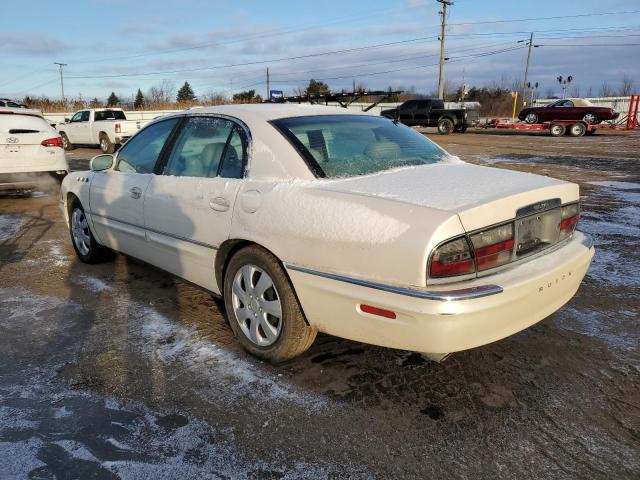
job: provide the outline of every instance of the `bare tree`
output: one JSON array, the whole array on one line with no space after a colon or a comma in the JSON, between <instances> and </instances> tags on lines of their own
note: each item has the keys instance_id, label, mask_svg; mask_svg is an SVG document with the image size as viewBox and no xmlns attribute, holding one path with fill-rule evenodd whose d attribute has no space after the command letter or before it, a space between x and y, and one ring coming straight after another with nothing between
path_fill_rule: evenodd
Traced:
<instances>
[{"instance_id":1,"label":"bare tree","mask_svg":"<svg viewBox=\"0 0 640 480\"><path fill-rule=\"evenodd\" d=\"M555 94L555 93L552 87L548 87L545 91L545 96L547 99L554 98Z\"/></svg>"},{"instance_id":2,"label":"bare tree","mask_svg":"<svg viewBox=\"0 0 640 480\"><path fill-rule=\"evenodd\" d=\"M610 97L614 94L613 90L610 86L606 80L604 80L601 85L600 88L600 96L605 97Z\"/></svg>"},{"instance_id":3,"label":"bare tree","mask_svg":"<svg viewBox=\"0 0 640 480\"><path fill-rule=\"evenodd\" d=\"M633 90L633 79L626 73L624 73L621 82L622 82L619 92L618 90L618 95L621 96L630 96Z\"/></svg>"},{"instance_id":4,"label":"bare tree","mask_svg":"<svg viewBox=\"0 0 640 480\"><path fill-rule=\"evenodd\" d=\"M148 104L164 104L173 103L175 97L176 89L174 83L167 79L164 79L149 89L146 95L147 100Z\"/></svg>"},{"instance_id":5,"label":"bare tree","mask_svg":"<svg viewBox=\"0 0 640 480\"><path fill-rule=\"evenodd\" d=\"M586 98L592 98L593 96L593 90L591 86L587 89Z\"/></svg>"},{"instance_id":6,"label":"bare tree","mask_svg":"<svg viewBox=\"0 0 640 480\"><path fill-rule=\"evenodd\" d=\"M579 85L575 84L570 89L570 96L578 98L581 97L581 89Z\"/></svg>"}]
</instances>

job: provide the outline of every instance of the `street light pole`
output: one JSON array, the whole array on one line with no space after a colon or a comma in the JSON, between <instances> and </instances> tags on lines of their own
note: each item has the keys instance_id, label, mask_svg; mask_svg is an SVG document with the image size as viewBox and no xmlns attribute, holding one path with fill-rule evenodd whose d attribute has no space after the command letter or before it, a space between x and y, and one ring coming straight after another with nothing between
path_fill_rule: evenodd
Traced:
<instances>
[{"instance_id":1,"label":"street light pole","mask_svg":"<svg viewBox=\"0 0 640 480\"><path fill-rule=\"evenodd\" d=\"M64 92L63 73L63 67L67 66L67 64L65 63L55 62L53 63L59 66L60 77L61 91L61 97L64 104L66 105L66 100Z\"/></svg>"},{"instance_id":2,"label":"street light pole","mask_svg":"<svg viewBox=\"0 0 640 480\"><path fill-rule=\"evenodd\" d=\"M447 12L447 7L453 5L453 2L449 0L436 0L437 2L442 4L442 10L439 12L441 16L440 50L439 71L438 94L438 99L444 99L444 79L445 47L445 35Z\"/></svg>"}]
</instances>

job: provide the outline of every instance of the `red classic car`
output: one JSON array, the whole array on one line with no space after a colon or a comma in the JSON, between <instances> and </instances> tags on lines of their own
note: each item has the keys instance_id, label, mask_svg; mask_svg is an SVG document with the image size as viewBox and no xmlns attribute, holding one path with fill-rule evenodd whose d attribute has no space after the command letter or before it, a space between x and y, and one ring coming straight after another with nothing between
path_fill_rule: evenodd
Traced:
<instances>
[{"instance_id":1,"label":"red classic car","mask_svg":"<svg viewBox=\"0 0 640 480\"><path fill-rule=\"evenodd\" d=\"M541 107L533 107L525 108L519 112L518 117L521 121L531 124L555 120L583 120L594 125L607 120L612 120L618 117L619 113L614 111L612 108L595 106L585 99L571 98L566 99L562 99Z\"/></svg>"}]
</instances>

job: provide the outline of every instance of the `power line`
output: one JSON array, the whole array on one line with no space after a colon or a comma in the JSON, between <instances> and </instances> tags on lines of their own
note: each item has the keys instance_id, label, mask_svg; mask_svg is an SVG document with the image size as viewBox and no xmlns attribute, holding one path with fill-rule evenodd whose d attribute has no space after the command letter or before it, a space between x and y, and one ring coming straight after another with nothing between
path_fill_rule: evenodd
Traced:
<instances>
[{"instance_id":1,"label":"power line","mask_svg":"<svg viewBox=\"0 0 640 480\"><path fill-rule=\"evenodd\" d=\"M561 19L587 17L600 16L622 15L639 14L640 10L633 10L631 11L608 12L581 14L569 15L525 18L515 19L510 19L486 21L463 22L457 23L450 23L449 26L475 25L484 24L491 24L506 23L531 21Z\"/></svg>"}]
</instances>

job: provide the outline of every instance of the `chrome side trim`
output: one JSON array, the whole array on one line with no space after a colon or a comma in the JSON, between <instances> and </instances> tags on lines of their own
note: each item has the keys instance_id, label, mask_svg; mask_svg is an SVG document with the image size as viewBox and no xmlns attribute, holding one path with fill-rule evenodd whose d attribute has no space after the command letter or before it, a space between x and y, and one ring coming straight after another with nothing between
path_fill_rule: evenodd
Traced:
<instances>
[{"instance_id":1,"label":"chrome side trim","mask_svg":"<svg viewBox=\"0 0 640 480\"><path fill-rule=\"evenodd\" d=\"M178 235L146 227L136 224L112 217L98 214L94 212L91 212L90 215L121 223L133 227L138 228L147 232L154 233L190 243L207 248L214 250L218 250L218 246L211 245L206 243L195 240Z\"/></svg>"},{"instance_id":2,"label":"chrome side trim","mask_svg":"<svg viewBox=\"0 0 640 480\"><path fill-rule=\"evenodd\" d=\"M285 263L287 269L334 280L365 287L416 298L439 301L454 301L465 300L484 297L497 294L503 292L503 288L496 285L490 285L445 291L426 291L393 286L354 278L315 270L296 265Z\"/></svg>"}]
</instances>

